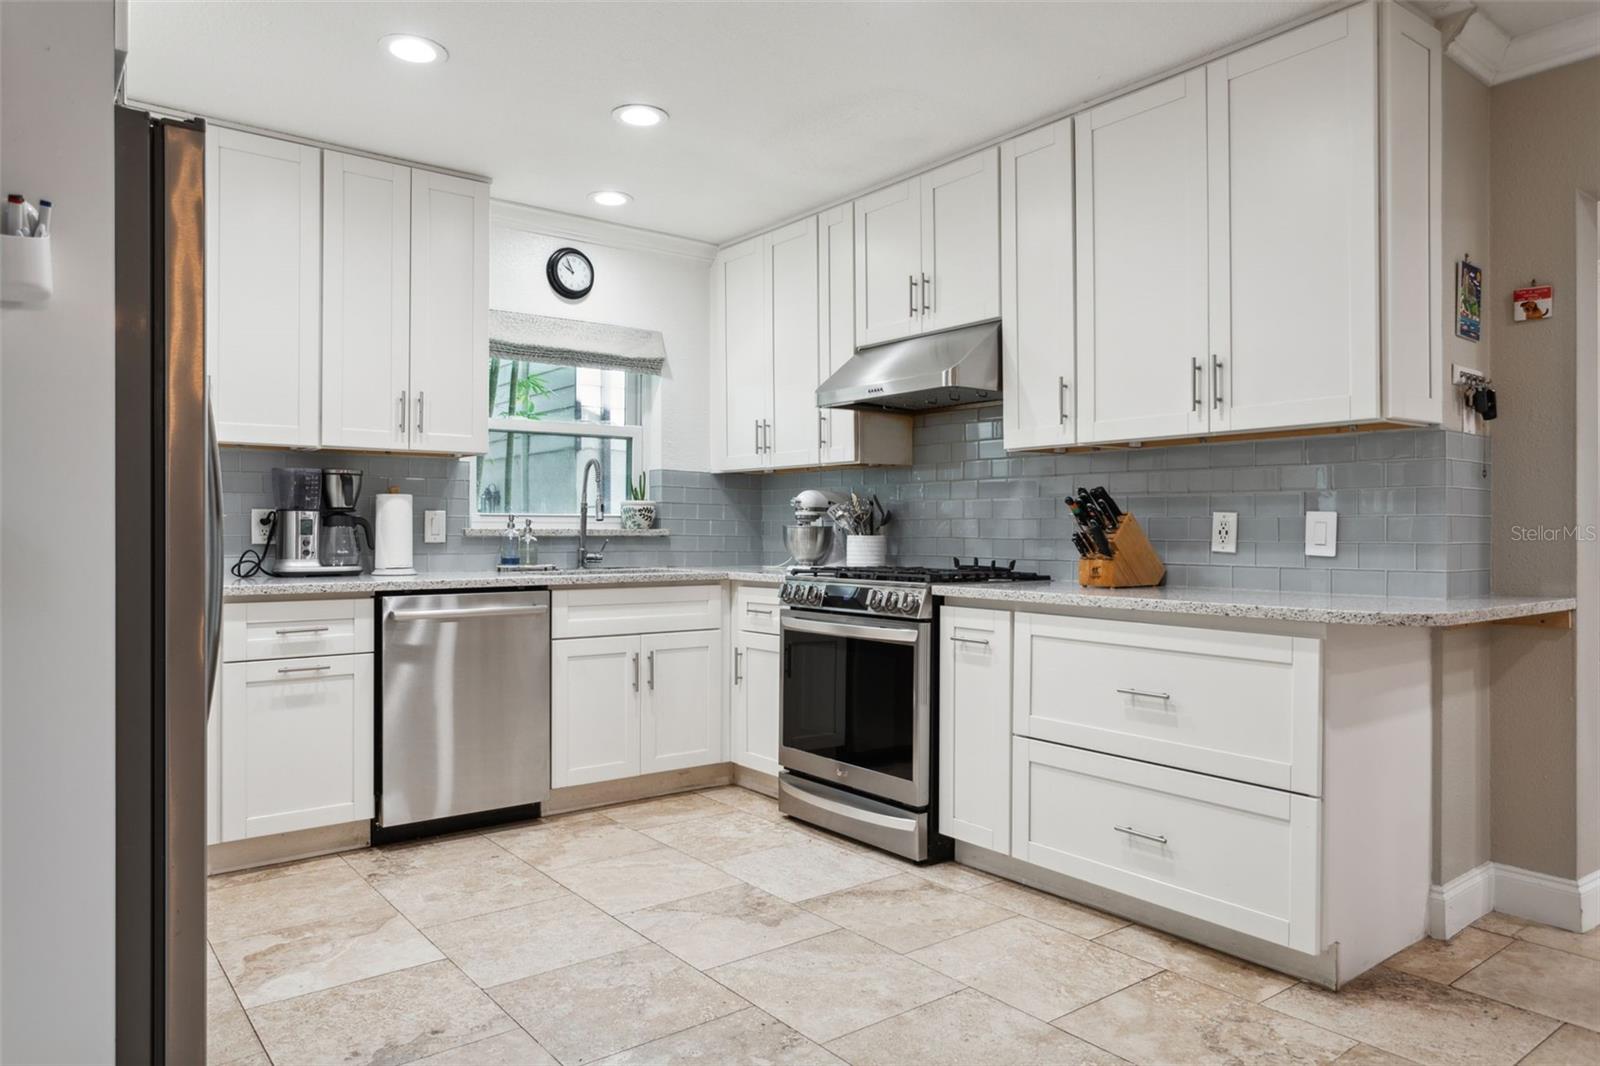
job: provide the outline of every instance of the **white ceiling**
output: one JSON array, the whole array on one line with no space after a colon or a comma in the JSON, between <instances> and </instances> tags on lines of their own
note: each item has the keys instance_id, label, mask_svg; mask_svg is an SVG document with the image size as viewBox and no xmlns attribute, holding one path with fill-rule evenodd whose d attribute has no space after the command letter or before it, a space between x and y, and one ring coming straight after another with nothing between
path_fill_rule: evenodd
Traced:
<instances>
[{"instance_id":1,"label":"white ceiling","mask_svg":"<svg viewBox=\"0 0 1600 1066\"><path fill-rule=\"evenodd\" d=\"M1594 0L1464 0L1417 0L1416 6L1433 18L1438 19L1474 8L1485 15L1508 36L1513 38L1594 13L1600 5Z\"/></svg>"},{"instance_id":2,"label":"white ceiling","mask_svg":"<svg viewBox=\"0 0 1600 1066\"><path fill-rule=\"evenodd\" d=\"M607 3L183 2L132 0L129 27L128 96L136 100L492 177L495 197L719 243L839 199L1092 98L1199 57L1328 5L1320 0L1020 3ZM408 67L379 52L378 38L392 32L420 33L444 44L451 56L441 67ZM629 101L653 102L672 113L672 121L655 130L628 130L609 119L611 107ZM621 209L598 209L587 194L605 186L625 189L636 201Z\"/></svg>"}]
</instances>

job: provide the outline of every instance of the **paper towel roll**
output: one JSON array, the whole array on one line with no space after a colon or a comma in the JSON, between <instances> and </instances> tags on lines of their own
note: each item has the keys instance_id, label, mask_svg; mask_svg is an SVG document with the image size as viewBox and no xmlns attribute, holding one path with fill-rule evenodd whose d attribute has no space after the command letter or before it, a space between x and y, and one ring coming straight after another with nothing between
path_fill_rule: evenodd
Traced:
<instances>
[{"instance_id":1,"label":"paper towel roll","mask_svg":"<svg viewBox=\"0 0 1600 1066\"><path fill-rule=\"evenodd\" d=\"M410 494L380 493L375 496L375 517L374 574L388 576L414 574L413 543L413 498Z\"/></svg>"}]
</instances>

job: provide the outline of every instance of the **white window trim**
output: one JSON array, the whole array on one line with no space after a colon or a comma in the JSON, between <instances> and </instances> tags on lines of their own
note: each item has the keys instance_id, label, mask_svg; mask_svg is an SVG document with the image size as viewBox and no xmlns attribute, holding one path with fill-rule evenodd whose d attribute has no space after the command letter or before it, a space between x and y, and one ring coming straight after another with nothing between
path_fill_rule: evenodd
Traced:
<instances>
[{"instance_id":1,"label":"white window trim","mask_svg":"<svg viewBox=\"0 0 1600 1066\"><path fill-rule=\"evenodd\" d=\"M647 470L643 452L644 426L518 418L489 418L488 431L498 431L560 436L579 436L629 439L633 471ZM479 494L476 479L476 456L464 458L468 468L470 514L468 524L471 529L502 528L510 518L520 527L531 518L535 529L561 529L577 526L579 517L576 512L561 514L544 514L528 512L484 514L479 511ZM608 514L603 522L590 519L589 528L598 531L620 531L620 515Z\"/></svg>"}]
</instances>

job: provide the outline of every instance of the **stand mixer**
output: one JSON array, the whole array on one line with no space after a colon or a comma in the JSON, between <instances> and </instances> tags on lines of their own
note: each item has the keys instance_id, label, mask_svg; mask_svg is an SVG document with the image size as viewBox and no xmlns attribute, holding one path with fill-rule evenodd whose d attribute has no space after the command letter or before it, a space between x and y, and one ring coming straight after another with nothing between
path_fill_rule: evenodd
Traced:
<instances>
[{"instance_id":1,"label":"stand mixer","mask_svg":"<svg viewBox=\"0 0 1600 1066\"><path fill-rule=\"evenodd\" d=\"M821 491L808 489L800 492L789 502L794 510L794 523L783 526L784 546L791 555L787 567L807 567L838 564L844 559L843 537L836 536L832 521L826 515L832 501Z\"/></svg>"}]
</instances>

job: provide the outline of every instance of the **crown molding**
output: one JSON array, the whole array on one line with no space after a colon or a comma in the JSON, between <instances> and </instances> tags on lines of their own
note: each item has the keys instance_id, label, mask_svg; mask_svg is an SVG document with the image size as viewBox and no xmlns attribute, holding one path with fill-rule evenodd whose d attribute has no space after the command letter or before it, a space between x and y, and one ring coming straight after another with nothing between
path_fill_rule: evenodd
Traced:
<instances>
[{"instance_id":1,"label":"crown molding","mask_svg":"<svg viewBox=\"0 0 1600 1066\"><path fill-rule=\"evenodd\" d=\"M1574 62L1600 55L1600 10L1515 37L1510 37L1478 9L1468 14L1447 44L1446 55L1487 85L1493 86Z\"/></svg>"},{"instance_id":2,"label":"crown molding","mask_svg":"<svg viewBox=\"0 0 1600 1066\"><path fill-rule=\"evenodd\" d=\"M715 245L691 239L492 198L490 206L490 224L547 236L599 245L616 249L674 256L709 262L714 258Z\"/></svg>"}]
</instances>

